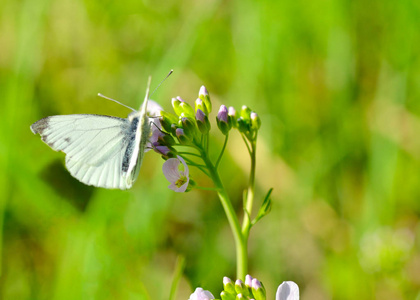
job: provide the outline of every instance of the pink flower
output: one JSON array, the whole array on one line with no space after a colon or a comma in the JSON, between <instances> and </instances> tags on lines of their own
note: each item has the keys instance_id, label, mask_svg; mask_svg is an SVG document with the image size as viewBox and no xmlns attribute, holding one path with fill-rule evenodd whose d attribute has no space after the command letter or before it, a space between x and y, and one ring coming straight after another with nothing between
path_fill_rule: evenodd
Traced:
<instances>
[{"instance_id":1,"label":"pink flower","mask_svg":"<svg viewBox=\"0 0 420 300\"><path fill-rule=\"evenodd\" d=\"M206 300L215 299L211 292L204 290L201 288L196 288L196 289L193 294L190 295L189 300Z\"/></svg>"},{"instance_id":2,"label":"pink flower","mask_svg":"<svg viewBox=\"0 0 420 300\"><path fill-rule=\"evenodd\" d=\"M147 112L148 116L153 118L150 119L152 123L151 126L151 135L148 142L146 143L145 152L147 152L153 148L152 145L157 142L159 136L164 135L161 131L161 124L159 118L154 118L160 116L160 113L163 109L159 104L152 100L148 100Z\"/></svg>"},{"instance_id":3,"label":"pink flower","mask_svg":"<svg viewBox=\"0 0 420 300\"><path fill-rule=\"evenodd\" d=\"M189 182L189 170L187 165L182 157L178 156L175 158L171 158L166 161L163 165L162 169L165 176L167 180L171 183L168 187L176 192L185 192L188 186ZM200 299L202 298L197 298Z\"/></svg>"},{"instance_id":4,"label":"pink flower","mask_svg":"<svg viewBox=\"0 0 420 300\"><path fill-rule=\"evenodd\" d=\"M299 300L299 288L297 284L295 282L291 281L284 281L278 288L276 295L276 300Z\"/></svg>"}]
</instances>

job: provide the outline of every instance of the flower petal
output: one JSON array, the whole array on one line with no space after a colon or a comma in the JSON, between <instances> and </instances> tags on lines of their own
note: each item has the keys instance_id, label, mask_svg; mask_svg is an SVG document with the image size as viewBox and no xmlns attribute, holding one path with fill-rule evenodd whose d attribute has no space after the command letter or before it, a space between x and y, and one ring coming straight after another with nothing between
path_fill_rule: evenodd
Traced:
<instances>
[{"instance_id":1,"label":"flower petal","mask_svg":"<svg viewBox=\"0 0 420 300\"><path fill-rule=\"evenodd\" d=\"M284 281L278 288L276 295L276 300L299 300L299 288L297 284L295 282L291 281Z\"/></svg>"},{"instance_id":2,"label":"flower petal","mask_svg":"<svg viewBox=\"0 0 420 300\"><path fill-rule=\"evenodd\" d=\"M149 100L147 106L147 112L149 116L153 117L160 116L160 113L163 109L158 103L152 100Z\"/></svg>"},{"instance_id":3,"label":"flower petal","mask_svg":"<svg viewBox=\"0 0 420 300\"><path fill-rule=\"evenodd\" d=\"M188 166L185 161L182 157L178 155L177 158L180 160L184 167L183 175L188 178L189 178L189 170Z\"/></svg>"},{"instance_id":4,"label":"flower petal","mask_svg":"<svg viewBox=\"0 0 420 300\"><path fill-rule=\"evenodd\" d=\"M204 290L201 288L196 288L196 289L193 294L190 295L189 300L206 300L215 299L211 292L207 291L208 290Z\"/></svg>"},{"instance_id":5,"label":"flower petal","mask_svg":"<svg viewBox=\"0 0 420 300\"><path fill-rule=\"evenodd\" d=\"M166 160L162 167L162 170L167 180L172 183L175 184L175 183L180 177L180 175L178 167L180 163L180 160L177 158L171 158L167 160Z\"/></svg>"},{"instance_id":6,"label":"flower petal","mask_svg":"<svg viewBox=\"0 0 420 300\"><path fill-rule=\"evenodd\" d=\"M177 158L171 158L166 161L163 165L162 169L165 176L167 180L171 183L168 187L176 192L185 192L188 187L189 181L189 171L188 166L185 161L181 156L177 156ZM185 171L180 171L179 166L182 162Z\"/></svg>"}]
</instances>

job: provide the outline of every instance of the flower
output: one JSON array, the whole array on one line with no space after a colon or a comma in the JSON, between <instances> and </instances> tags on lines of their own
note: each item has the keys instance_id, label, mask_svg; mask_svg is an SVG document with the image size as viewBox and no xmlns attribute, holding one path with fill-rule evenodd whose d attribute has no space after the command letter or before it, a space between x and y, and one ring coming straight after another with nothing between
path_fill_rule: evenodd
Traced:
<instances>
[{"instance_id":1,"label":"flower","mask_svg":"<svg viewBox=\"0 0 420 300\"><path fill-rule=\"evenodd\" d=\"M215 299L211 292L210 292L199 287L198 289L197 287L193 294L190 295L189 300L206 300Z\"/></svg>"},{"instance_id":2,"label":"flower","mask_svg":"<svg viewBox=\"0 0 420 300\"><path fill-rule=\"evenodd\" d=\"M147 114L151 117L156 117L160 116L160 113L163 109L158 103L152 100L150 100L148 101L147 110Z\"/></svg>"},{"instance_id":3,"label":"flower","mask_svg":"<svg viewBox=\"0 0 420 300\"><path fill-rule=\"evenodd\" d=\"M291 281L285 281L278 287L276 295L276 300L299 300L299 288L297 284L295 282Z\"/></svg>"},{"instance_id":4,"label":"flower","mask_svg":"<svg viewBox=\"0 0 420 300\"><path fill-rule=\"evenodd\" d=\"M189 182L189 170L187 165L182 157L178 156L175 158L171 158L166 161L163 165L162 169L165 176L167 180L172 183L168 187L176 192L185 192L188 186ZM196 299L201 299L200 297ZM182 163L182 165L179 164Z\"/></svg>"},{"instance_id":5,"label":"flower","mask_svg":"<svg viewBox=\"0 0 420 300\"><path fill-rule=\"evenodd\" d=\"M159 116L160 116L161 112L163 109L158 103L152 100L148 100L147 111L147 115L153 119L150 129L151 133L149 140L146 144L145 151L146 152L152 149L152 145L156 142L159 136L163 134L161 131L161 124L159 118L155 118Z\"/></svg>"}]
</instances>

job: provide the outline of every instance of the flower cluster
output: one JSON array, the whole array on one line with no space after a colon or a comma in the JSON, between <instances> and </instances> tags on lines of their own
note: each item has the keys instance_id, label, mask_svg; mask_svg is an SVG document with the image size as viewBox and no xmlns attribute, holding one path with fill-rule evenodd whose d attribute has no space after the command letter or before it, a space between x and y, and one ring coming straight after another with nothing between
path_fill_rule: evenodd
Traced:
<instances>
[{"instance_id":1,"label":"flower cluster","mask_svg":"<svg viewBox=\"0 0 420 300\"><path fill-rule=\"evenodd\" d=\"M159 115L159 120L152 129L152 135L150 139L150 147L160 154L166 161L163 167L163 171L166 177L171 183L170 188L177 192L184 192L190 190L194 183L189 177L188 165L192 166L196 166L208 175L208 169L211 162L207 161L201 168L192 160L187 158L186 155L194 155L202 158L203 162L208 157L209 133L211 129L211 124L209 120L209 116L212 110L212 104L210 100L210 96L206 88L202 86L199 91L194 107L189 104L180 97L172 98L172 106L175 114L161 110L155 115ZM244 105L238 115L234 108L221 105L216 118L217 127L226 137L225 144L220 154L218 159L214 165L216 169L223 154L229 132L232 128L236 128L246 139L252 145L256 140L258 130L261 125L260 119L256 113L252 111ZM182 146L194 149L195 153L182 153L176 150L176 146ZM179 170L180 165L184 170ZM250 145L246 144L249 150Z\"/></svg>"},{"instance_id":2,"label":"flower cluster","mask_svg":"<svg viewBox=\"0 0 420 300\"><path fill-rule=\"evenodd\" d=\"M235 128L247 138L250 142L255 140L257 136L258 131L261 126L261 122L260 118L256 112L254 112L248 107L244 105L238 114L233 106L229 107L229 110L225 105L221 105L216 119L218 127L223 134L227 135L231 128Z\"/></svg>"},{"instance_id":3,"label":"flower cluster","mask_svg":"<svg viewBox=\"0 0 420 300\"><path fill-rule=\"evenodd\" d=\"M248 300L266 300L266 290L259 280L248 275L245 278L245 283L238 279L234 283L230 278L226 277L223 278L223 284L224 290L220 294L222 300L237 300L241 299ZM276 300L299 300L299 288L297 284L291 281L284 281L278 288L276 294ZM201 288L197 288L188 300L206 300L215 299L212 293Z\"/></svg>"}]
</instances>

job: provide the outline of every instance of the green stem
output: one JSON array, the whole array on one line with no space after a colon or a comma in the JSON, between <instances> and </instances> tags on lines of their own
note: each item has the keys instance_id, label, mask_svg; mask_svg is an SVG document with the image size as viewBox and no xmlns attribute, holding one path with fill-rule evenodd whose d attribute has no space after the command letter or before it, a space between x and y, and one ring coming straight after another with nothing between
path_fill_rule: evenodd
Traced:
<instances>
[{"instance_id":1,"label":"green stem","mask_svg":"<svg viewBox=\"0 0 420 300\"><path fill-rule=\"evenodd\" d=\"M189 166L193 166L196 167L205 174L209 177L210 177L210 175L206 170L205 168L208 166L204 165L201 165L197 164L191 160L184 156L185 157L183 157L185 161L186 161Z\"/></svg>"},{"instance_id":2,"label":"green stem","mask_svg":"<svg viewBox=\"0 0 420 300\"><path fill-rule=\"evenodd\" d=\"M255 179L256 157L256 138L251 143L250 155L251 157L251 167L249 181L248 189L247 189L245 206L244 208L245 212L243 220L242 233L246 243L247 243L250 229L251 227L251 222L250 218L252 211L255 189Z\"/></svg>"},{"instance_id":3,"label":"green stem","mask_svg":"<svg viewBox=\"0 0 420 300\"><path fill-rule=\"evenodd\" d=\"M226 215L233 234L236 248L237 270L237 278L244 280L247 273L248 264L247 249L247 243L242 233L240 225L237 217L227 192L222 183L216 168L212 163L208 157L206 151L202 151L202 158L206 165L209 172L210 176L218 190L218 195Z\"/></svg>"},{"instance_id":4,"label":"green stem","mask_svg":"<svg viewBox=\"0 0 420 300\"><path fill-rule=\"evenodd\" d=\"M242 132L241 136L245 144L250 155L251 155L251 150L247 140L244 134Z\"/></svg>"},{"instance_id":5,"label":"green stem","mask_svg":"<svg viewBox=\"0 0 420 300\"><path fill-rule=\"evenodd\" d=\"M169 300L175 300L176 298L176 294L179 282L182 277L183 272L185 268L185 258L182 256L178 256L176 264L175 273L174 271L173 279L170 291Z\"/></svg>"},{"instance_id":6,"label":"green stem","mask_svg":"<svg viewBox=\"0 0 420 300\"><path fill-rule=\"evenodd\" d=\"M218 166L224 153L228 140L228 135L229 137L228 133L225 137L225 140L221 151L215 165L216 171L218 168Z\"/></svg>"},{"instance_id":7,"label":"green stem","mask_svg":"<svg viewBox=\"0 0 420 300\"><path fill-rule=\"evenodd\" d=\"M189 152L177 152L178 154L183 155L189 155L199 157L201 158L201 155L195 153Z\"/></svg>"}]
</instances>

